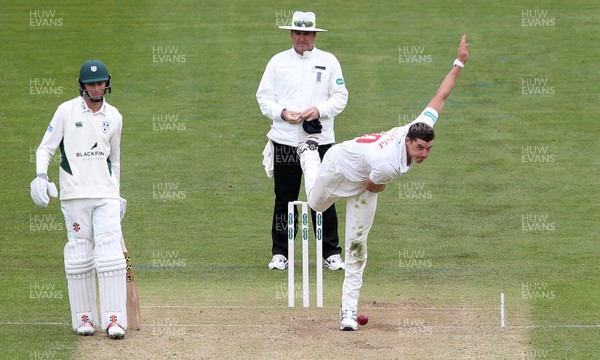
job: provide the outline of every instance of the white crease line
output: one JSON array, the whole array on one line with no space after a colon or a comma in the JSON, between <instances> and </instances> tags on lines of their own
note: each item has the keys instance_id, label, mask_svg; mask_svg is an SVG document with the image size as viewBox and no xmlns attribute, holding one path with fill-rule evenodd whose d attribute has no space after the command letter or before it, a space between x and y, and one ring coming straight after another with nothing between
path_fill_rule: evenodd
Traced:
<instances>
[{"instance_id":1,"label":"white crease line","mask_svg":"<svg viewBox=\"0 0 600 360\"><path fill-rule=\"evenodd\" d=\"M254 327L258 328L278 326L283 327L287 327L287 325L261 324L172 324L174 325L167 324L163 325L159 324L143 324L144 327L196 327ZM554 328L561 329L600 329L600 324L592 324L586 325L576 324L554 325L550 324L548 325L506 325L505 328L510 329ZM9 321L5 322L0 322L0 326L5 325L13 325L42 326L68 326L68 323L54 322L28 322ZM492 328L499 327L496 325L431 325L425 327L434 329L437 328L474 328L487 327Z\"/></svg>"},{"instance_id":2,"label":"white crease line","mask_svg":"<svg viewBox=\"0 0 600 360\"><path fill-rule=\"evenodd\" d=\"M190 305L141 305L141 308L175 308L173 309L182 308L184 309L189 308L222 309L293 309L286 306L238 306L236 305L230 306ZM446 308L442 307L430 307L426 308L418 307L388 307L364 306L360 309L369 310L408 310L431 311L479 311L486 310L495 311L497 307L492 307L484 308L486 307L474 308L454 308L450 307ZM339 307L325 307L325 309L339 309Z\"/></svg>"},{"instance_id":3,"label":"white crease line","mask_svg":"<svg viewBox=\"0 0 600 360\"><path fill-rule=\"evenodd\" d=\"M507 325L504 327L509 328L524 328L528 329L533 328L600 328L600 324L582 325L572 324L574 325L553 325L548 325Z\"/></svg>"},{"instance_id":4,"label":"white crease line","mask_svg":"<svg viewBox=\"0 0 600 360\"><path fill-rule=\"evenodd\" d=\"M166 324L163 325L159 324L145 324L143 326L161 328L159 327L172 328L199 327L257 327L257 328L278 326L279 327L289 327L286 325L282 325L266 324L262 325L244 324L172 324L174 325ZM541 325L505 326L505 328L519 329L542 328L580 328L584 329L591 328L600 328L600 324L595 325ZM497 325L425 325L424 328L435 329L449 329L456 328L460 329L469 328L497 328ZM397 329L403 328L402 326L398 326Z\"/></svg>"},{"instance_id":5,"label":"white crease line","mask_svg":"<svg viewBox=\"0 0 600 360\"><path fill-rule=\"evenodd\" d=\"M64 326L69 325L68 323L54 322L24 322L12 321L8 321L6 322L0 322L0 325L41 325L60 326Z\"/></svg>"},{"instance_id":6,"label":"white crease line","mask_svg":"<svg viewBox=\"0 0 600 360\"><path fill-rule=\"evenodd\" d=\"M141 305L140 308L195 308L218 309L259 309L263 308L276 309L282 309L289 308L286 306L235 306L237 305L229 306L221 306L199 305Z\"/></svg>"},{"instance_id":7,"label":"white crease line","mask_svg":"<svg viewBox=\"0 0 600 360\"><path fill-rule=\"evenodd\" d=\"M160 325L162 324L142 324L143 327L149 327L158 328L162 327L167 328L174 328L197 327L245 327L243 328L250 327L254 327L258 328L267 327L271 328L275 326L282 327L289 327L286 325L260 324L176 324L172 325L168 324Z\"/></svg>"}]
</instances>

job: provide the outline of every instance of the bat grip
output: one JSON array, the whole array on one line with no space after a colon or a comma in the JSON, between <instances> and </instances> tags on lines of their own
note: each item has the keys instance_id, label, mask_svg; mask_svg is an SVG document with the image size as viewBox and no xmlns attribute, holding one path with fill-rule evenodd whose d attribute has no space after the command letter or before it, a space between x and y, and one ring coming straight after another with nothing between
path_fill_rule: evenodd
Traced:
<instances>
[{"instance_id":1,"label":"bat grip","mask_svg":"<svg viewBox=\"0 0 600 360\"><path fill-rule=\"evenodd\" d=\"M131 262L131 258L129 257L128 252L125 252L123 253L126 261L126 280L127 282L134 281L134 275Z\"/></svg>"}]
</instances>

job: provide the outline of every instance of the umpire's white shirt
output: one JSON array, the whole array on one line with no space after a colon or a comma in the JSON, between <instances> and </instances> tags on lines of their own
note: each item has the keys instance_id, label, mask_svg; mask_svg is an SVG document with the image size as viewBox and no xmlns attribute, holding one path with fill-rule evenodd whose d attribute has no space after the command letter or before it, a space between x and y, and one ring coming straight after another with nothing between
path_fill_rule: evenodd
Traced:
<instances>
[{"instance_id":1,"label":"umpire's white shirt","mask_svg":"<svg viewBox=\"0 0 600 360\"><path fill-rule=\"evenodd\" d=\"M48 165L57 148L60 147L62 155L59 178L60 182L60 199L65 200L87 198L119 198L120 158L120 141L122 125L122 117L118 110L104 101L100 110L95 113L89 109L81 96L60 105L55 113L36 153L36 167L37 173L47 173Z\"/></svg>"},{"instance_id":2,"label":"umpire's white shirt","mask_svg":"<svg viewBox=\"0 0 600 360\"><path fill-rule=\"evenodd\" d=\"M284 145L297 146L306 139L307 134L303 131L302 124L289 124L281 118L281 110L302 111L313 106L319 110L322 132L319 136L319 144L330 144L335 143L334 127L334 118L346 107L348 96L340 64L335 56L328 52L322 51L314 47L312 51L308 51L301 55L292 48L277 54L271 58L267 65L256 94L257 100L264 115L272 120L271 129L267 135L271 140Z\"/></svg>"}]
</instances>

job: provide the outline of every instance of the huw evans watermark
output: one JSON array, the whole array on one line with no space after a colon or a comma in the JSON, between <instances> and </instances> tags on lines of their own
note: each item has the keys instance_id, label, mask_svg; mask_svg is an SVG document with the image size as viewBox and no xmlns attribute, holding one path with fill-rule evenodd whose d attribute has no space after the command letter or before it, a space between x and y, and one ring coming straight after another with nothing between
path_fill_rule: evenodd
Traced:
<instances>
[{"instance_id":1,"label":"huw evans watermark","mask_svg":"<svg viewBox=\"0 0 600 360\"><path fill-rule=\"evenodd\" d=\"M548 214L528 213L530 214L521 214L521 228L523 231L540 232L552 232L556 230L555 222L552 222Z\"/></svg>"},{"instance_id":2,"label":"huw evans watermark","mask_svg":"<svg viewBox=\"0 0 600 360\"><path fill-rule=\"evenodd\" d=\"M45 29L54 28L61 28L64 24L63 18L58 18L56 10L36 9L34 10L29 10L29 26L32 28L41 28Z\"/></svg>"},{"instance_id":3,"label":"huw evans watermark","mask_svg":"<svg viewBox=\"0 0 600 360\"><path fill-rule=\"evenodd\" d=\"M287 233L288 227L288 214L286 213L284 214L275 214L275 231L278 232L283 232Z\"/></svg>"},{"instance_id":4,"label":"huw evans watermark","mask_svg":"<svg viewBox=\"0 0 600 360\"><path fill-rule=\"evenodd\" d=\"M296 148L288 146L275 146L274 149L274 157L273 161L277 164L288 166L293 166L300 163L300 158L297 153Z\"/></svg>"},{"instance_id":5,"label":"huw evans watermark","mask_svg":"<svg viewBox=\"0 0 600 360\"><path fill-rule=\"evenodd\" d=\"M555 86L553 86L549 83L549 79L546 77L522 77L521 80L521 94L531 96L555 95L556 91Z\"/></svg>"},{"instance_id":6,"label":"huw evans watermark","mask_svg":"<svg viewBox=\"0 0 600 360\"><path fill-rule=\"evenodd\" d=\"M63 95L63 87L58 85L55 78L29 78L29 95L54 95L56 96Z\"/></svg>"},{"instance_id":7,"label":"huw evans watermark","mask_svg":"<svg viewBox=\"0 0 600 360\"><path fill-rule=\"evenodd\" d=\"M173 45L165 46L160 45L152 47L152 62L159 64L182 64L186 63L187 59L186 55L182 54L181 50L178 45Z\"/></svg>"},{"instance_id":8,"label":"huw evans watermark","mask_svg":"<svg viewBox=\"0 0 600 360\"><path fill-rule=\"evenodd\" d=\"M426 53L425 46L403 45L405 46L399 46L399 63L431 63L433 59L431 55Z\"/></svg>"},{"instance_id":9,"label":"huw evans watermark","mask_svg":"<svg viewBox=\"0 0 600 360\"><path fill-rule=\"evenodd\" d=\"M292 22L293 14L296 11L292 10L276 10L275 13L275 26L290 26Z\"/></svg>"},{"instance_id":10,"label":"huw evans watermark","mask_svg":"<svg viewBox=\"0 0 600 360\"><path fill-rule=\"evenodd\" d=\"M179 114L173 114L167 113L165 114L153 114L152 119L152 128L154 132L176 131L178 132L185 131L187 128L185 122L180 121Z\"/></svg>"},{"instance_id":11,"label":"huw evans watermark","mask_svg":"<svg viewBox=\"0 0 600 360\"><path fill-rule=\"evenodd\" d=\"M433 327L427 324L425 320L421 319L403 319L398 323L397 328L400 334L400 335L411 336L428 336L433 335Z\"/></svg>"},{"instance_id":12,"label":"huw evans watermark","mask_svg":"<svg viewBox=\"0 0 600 360\"><path fill-rule=\"evenodd\" d=\"M519 354L519 359L523 360L546 359L550 359L551 357L550 356L551 350L545 349L539 349L533 348L535 349L525 349L520 351Z\"/></svg>"},{"instance_id":13,"label":"huw evans watermark","mask_svg":"<svg viewBox=\"0 0 600 360\"><path fill-rule=\"evenodd\" d=\"M56 288L56 282L52 281L32 281L29 285L29 300L63 300L63 291Z\"/></svg>"},{"instance_id":14,"label":"huw evans watermark","mask_svg":"<svg viewBox=\"0 0 600 360\"><path fill-rule=\"evenodd\" d=\"M153 199L158 200L164 201L169 200L179 200L186 199L186 191L180 189L180 184L177 182L161 182L157 183L153 183Z\"/></svg>"},{"instance_id":15,"label":"huw evans watermark","mask_svg":"<svg viewBox=\"0 0 600 360\"><path fill-rule=\"evenodd\" d=\"M153 319L151 324L152 332L151 332L153 336L162 337L169 337L174 336L181 337L185 336L186 332L184 327L179 324L179 318L165 318L163 319Z\"/></svg>"},{"instance_id":16,"label":"huw evans watermark","mask_svg":"<svg viewBox=\"0 0 600 360\"><path fill-rule=\"evenodd\" d=\"M419 251L411 250L399 250L399 268L428 268L432 267L432 259L425 256L425 251L417 250Z\"/></svg>"},{"instance_id":17,"label":"huw evans watermark","mask_svg":"<svg viewBox=\"0 0 600 360\"><path fill-rule=\"evenodd\" d=\"M556 155L550 152L548 146L522 146L521 157L521 161L524 163L552 163L556 162Z\"/></svg>"},{"instance_id":18,"label":"huw evans watermark","mask_svg":"<svg viewBox=\"0 0 600 360\"><path fill-rule=\"evenodd\" d=\"M29 359L31 360L35 359L39 360L46 359L57 359L57 350L47 349L45 350L29 350Z\"/></svg>"},{"instance_id":19,"label":"huw evans watermark","mask_svg":"<svg viewBox=\"0 0 600 360\"><path fill-rule=\"evenodd\" d=\"M54 214L30 214L29 231L60 231L64 230L64 217L61 217Z\"/></svg>"},{"instance_id":20,"label":"huw evans watermark","mask_svg":"<svg viewBox=\"0 0 600 360\"><path fill-rule=\"evenodd\" d=\"M555 291L550 289L547 282L523 282L521 285L521 295L523 299L533 299L552 300L556 298Z\"/></svg>"},{"instance_id":21,"label":"huw evans watermark","mask_svg":"<svg viewBox=\"0 0 600 360\"><path fill-rule=\"evenodd\" d=\"M556 18L550 16L547 9L543 10L537 9L522 9L521 12L521 26L524 28L551 28L555 27L556 23Z\"/></svg>"},{"instance_id":22,"label":"huw evans watermark","mask_svg":"<svg viewBox=\"0 0 600 360\"><path fill-rule=\"evenodd\" d=\"M419 114L411 113L401 113L403 114L399 114L399 119L398 126L402 126L407 125L413 121L417 118Z\"/></svg>"},{"instance_id":23,"label":"huw evans watermark","mask_svg":"<svg viewBox=\"0 0 600 360\"><path fill-rule=\"evenodd\" d=\"M288 286L287 282L278 282L275 286L275 299L278 300L287 300L288 298ZM298 299L302 298L303 294L302 291L303 291L302 286L299 282L295 282L294 285L294 299Z\"/></svg>"},{"instance_id":24,"label":"huw evans watermark","mask_svg":"<svg viewBox=\"0 0 600 360\"><path fill-rule=\"evenodd\" d=\"M29 149L29 162L32 163L36 163L36 154L38 147L36 146L30 146ZM59 165L61 161L61 156L59 152L56 152L52 157L50 160L51 165L52 164Z\"/></svg>"},{"instance_id":25,"label":"huw evans watermark","mask_svg":"<svg viewBox=\"0 0 600 360\"><path fill-rule=\"evenodd\" d=\"M432 192L425 189L425 182L400 182L399 185L399 198L402 200L427 200L432 199Z\"/></svg>"},{"instance_id":26,"label":"huw evans watermark","mask_svg":"<svg viewBox=\"0 0 600 360\"><path fill-rule=\"evenodd\" d=\"M159 268L176 268L185 267L187 264L186 259L181 258L178 250L152 250L152 267Z\"/></svg>"}]
</instances>

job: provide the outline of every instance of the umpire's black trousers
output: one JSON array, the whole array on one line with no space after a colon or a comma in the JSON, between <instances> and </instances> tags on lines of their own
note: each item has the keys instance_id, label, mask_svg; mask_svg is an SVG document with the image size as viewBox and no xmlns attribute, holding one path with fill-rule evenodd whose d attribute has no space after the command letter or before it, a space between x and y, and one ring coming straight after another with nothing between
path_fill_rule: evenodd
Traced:
<instances>
[{"instance_id":1,"label":"umpire's black trousers","mask_svg":"<svg viewBox=\"0 0 600 360\"><path fill-rule=\"evenodd\" d=\"M272 250L273 255L280 254L287 257L288 253L287 232L287 218L288 202L299 200L302 176L302 171L299 158L296 147L284 145L273 142L274 148L274 187L275 199L272 228L272 239L273 243ZM341 248L339 247L338 224L335 205L333 205L323 213L323 256L325 259L332 255L341 253ZM322 159L327 150L333 145L320 145L318 149L321 159ZM311 208L312 221L314 230L315 218L315 212ZM297 222L297 210L296 208L295 227L296 233L298 229ZM302 199L305 201L306 197L303 191Z\"/></svg>"}]
</instances>

